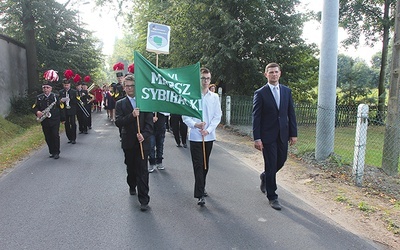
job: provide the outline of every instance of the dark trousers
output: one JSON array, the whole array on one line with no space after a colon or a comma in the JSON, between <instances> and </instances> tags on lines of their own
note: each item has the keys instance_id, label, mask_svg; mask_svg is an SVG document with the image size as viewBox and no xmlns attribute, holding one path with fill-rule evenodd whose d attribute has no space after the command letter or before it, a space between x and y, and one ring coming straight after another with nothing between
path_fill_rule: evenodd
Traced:
<instances>
[{"instance_id":1,"label":"dark trousers","mask_svg":"<svg viewBox=\"0 0 400 250\"><path fill-rule=\"evenodd\" d=\"M182 117L181 115L177 115L171 114L170 119L170 121L173 132L174 137L177 144L180 145L182 141L182 144L186 144L187 139L187 135L188 129L187 125L183 122Z\"/></svg>"},{"instance_id":2,"label":"dark trousers","mask_svg":"<svg viewBox=\"0 0 400 250\"><path fill-rule=\"evenodd\" d=\"M130 188L134 190L137 186L138 199L141 204L148 204L150 200L149 194L149 177L147 161L148 156L148 152L144 151L144 159L142 159L139 145L135 146L137 147L127 149L123 149L125 157L125 161L127 173L127 182Z\"/></svg>"},{"instance_id":3,"label":"dark trousers","mask_svg":"<svg viewBox=\"0 0 400 250\"><path fill-rule=\"evenodd\" d=\"M206 169L204 163L203 142L196 142L190 141L190 149L193 166L194 174L195 178L194 193L194 198L201 198L204 194L206 182L206 178L209 168L209 159L213 145L213 141L205 142Z\"/></svg>"},{"instance_id":4,"label":"dark trousers","mask_svg":"<svg viewBox=\"0 0 400 250\"><path fill-rule=\"evenodd\" d=\"M82 132L87 132L88 128L88 117L85 116L82 110L78 110L77 113L77 118L79 127L79 131Z\"/></svg>"},{"instance_id":5,"label":"dark trousers","mask_svg":"<svg viewBox=\"0 0 400 250\"><path fill-rule=\"evenodd\" d=\"M76 127L77 129L75 115L66 115L65 128L67 138L71 141L75 141L76 139Z\"/></svg>"},{"instance_id":6,"label":"dark trousers","mask_svg":"<svg viewBox=\"0 0 400 250\"><path fill-rule=\"evenodd\" d=\"M278 195L276 193L277 188L276 179L276 174L283 166L287 158L288 142L282 143L279 139L274 142L267 144L263 143L263 147L264 169L264 175L266 186L266 193L268 200L273 200L278 198Z\"/></svg>"},{"instance_id":7,"label":"dark trousers","mask_svg":"<svg viewBox=\"0 0 400 250\"><path fill-rule=\"evenodd\" d=\"M86 106L85 104L85 107L89 114L89 117L87 119L87 125L90 129L92 126L92 117L91 112L92 114L91 110L92 112L92 106L91 104L87 104Z\"/></svg>"},{"instance_id":8,"label":"dark trousers","mask_svg":"<svg viewBox=\"0 0 400 250\"><path fill-rule=\"evenodd\" d=\"M163 129L155 129L154 134L150 136L150 142L151 148L149 156L149 161L151 165L162 163L163 157L163 152L165 137L165 131L166 133L165 126L165 121L163 124Z\"/></svg>"},{"instance_id":9,"label":"dark trousers","mask_svg":"<svg viewBox=\"0 0 400 250\"><path fill-rule=\"evenodd\" d=\"M59 126L60 126L59 123L56 124L52 126L42 126L42 130L44 134L45 138L45 140L48 146L49 152L51 155L58 154L60 154L60 145Z\"/></svg>"}]
</instances>

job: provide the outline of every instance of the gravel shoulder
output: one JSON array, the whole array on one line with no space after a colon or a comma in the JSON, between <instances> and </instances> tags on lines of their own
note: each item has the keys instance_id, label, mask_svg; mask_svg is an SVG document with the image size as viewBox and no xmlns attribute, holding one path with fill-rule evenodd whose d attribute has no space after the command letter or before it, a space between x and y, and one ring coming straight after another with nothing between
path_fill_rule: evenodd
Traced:
<instances>
[{"instance_id":1,"label":"gravel shoulder","mask_svg":"<svg viewBox=\"0 0 400 250\"><path fill-rule=\"evenodd\" d=\"M400 177L389 177L378 169L366 167L363 187L356 187L351 176L351 168L347 166L336 166L328 161L324 162L315 162L312 156L304 156L301 160L292 155L277 176L278 184L324 214L344 228L355 234L372 240L380 244L385 249L400 249ZM217 133L217 141L248 166L255 169L261 173L263 169L262 153L254 148L252 139L246 132L226 127L219 127Z\"/></svg>"}]
</instances>

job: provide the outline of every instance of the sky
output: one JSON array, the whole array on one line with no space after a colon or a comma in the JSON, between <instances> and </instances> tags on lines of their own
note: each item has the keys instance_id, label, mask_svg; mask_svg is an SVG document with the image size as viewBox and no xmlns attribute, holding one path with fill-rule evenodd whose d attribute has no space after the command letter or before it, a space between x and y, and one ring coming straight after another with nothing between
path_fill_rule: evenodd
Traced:
<instances>
[{"instance_id":1,"label":"sky","mask_svg":"<svg viewBox=\"0 0 400 250\"><path fill-rule=\"evenodd\" d=\"M103 53L107 55L111 55L113 51L113 47L114 43L117 38L122 38L122 26L117 23L114 18L114 13L111 13L110 10L101 10L95 9L94 1L82 1L78 0L81 17L82 22L86 23L88 30L94 31L94 35L103 41ZM321 42L321 36L322 28L321 24L315 21L310 21L312 22L305 23L303 31L303 39L309 43L314 43L319 46ZM351 48L347 50L340 48L339 52L350 56L354 58L359 57L364 59L368 64L373 54L374 54L380 50L380 43L375 48L371 48L362 46L357 49ZM301 0L301 6L307 6L308 9L316 11L321 11L322 9L323 0ZM339 42L346 38L346 33L343 29L339 29L338 36L339 34ZM59 1L63 3L63 0Z\"/></svg>"}]
</instances>

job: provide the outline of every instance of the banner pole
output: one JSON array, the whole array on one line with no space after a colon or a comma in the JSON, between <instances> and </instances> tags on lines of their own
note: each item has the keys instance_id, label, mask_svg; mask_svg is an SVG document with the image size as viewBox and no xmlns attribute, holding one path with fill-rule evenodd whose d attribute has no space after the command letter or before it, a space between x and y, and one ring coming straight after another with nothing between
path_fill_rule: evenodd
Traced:
<instances>
[{"instance_id":1,"label":"banner pole","mask_svg":"<svg viewBox=\"0 0 400 250\"><path fill-rule=\"evenodd\" d=\"M139 142L140 146L141 153L142 159L143 161L144 159L144 155L142 142ZM140 131L140 127L139 116L137 116L137 123L138 131L139 135L141 133Z\"/></svg>"},{"instance_id":2,"label":"banner pole","mask_svg":"<svg viewBox=\"0 0 400 250\"><path fill-rule=\"evenodd\" d=\"M207 170L206 156L205 143L204 138L204 134L202 137L203 154L204 168L204 170Z\"/></svg>"}]
</instances>

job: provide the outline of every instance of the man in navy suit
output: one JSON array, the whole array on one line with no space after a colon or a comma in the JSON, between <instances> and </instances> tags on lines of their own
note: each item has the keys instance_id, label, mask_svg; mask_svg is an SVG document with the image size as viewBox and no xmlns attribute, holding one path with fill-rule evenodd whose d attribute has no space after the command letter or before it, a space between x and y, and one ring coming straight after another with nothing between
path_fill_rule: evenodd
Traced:
<instances>
[{"instance_id":1,"label":"man in navy suit","mask_svg":"<svg viewBox=\"0 0 400 250\"><path fill-rule=\"evenodd\" d=\"M149 209L148 204L150 200L149 194L149 177L147 161L150 150L150 137L153 132L153 114L150 112L141 112L136 105L135 92L135 80L133 75L127 75L124 80L124 86L127 96L117 101L116 106L116 118L115 123L121 130L121 145L124 152L126 168L127 170L127 182L129 186L130 195L135 195L137 186L138 199L140 203L140 208L143 212Z\"/></svg>"},{"instance_id":2,"label":"man in navy suit","mask_svg":"<svg viewBox=\"0 0 400 250\"><path fill-rule=\"evenodd\" d=\"M265 192L271 207L277 210L281 210L281 206L278 200L276 180L276 174L283 166L287 158L288 144L292 145L296 143L297 139L297 126L291 90L286 86L279 84L279 79L281 75L280 66L276 63L270 63L266 66L264 74L268 81L266 85L255 91L253 102L253 110L252 114L254 143L255 148L263 152L264 162L264 172L260 175L261 181L261 191Z\"/></svg>"}]
</instances>

